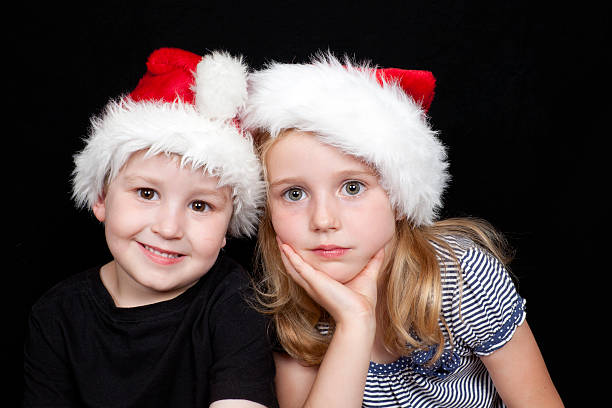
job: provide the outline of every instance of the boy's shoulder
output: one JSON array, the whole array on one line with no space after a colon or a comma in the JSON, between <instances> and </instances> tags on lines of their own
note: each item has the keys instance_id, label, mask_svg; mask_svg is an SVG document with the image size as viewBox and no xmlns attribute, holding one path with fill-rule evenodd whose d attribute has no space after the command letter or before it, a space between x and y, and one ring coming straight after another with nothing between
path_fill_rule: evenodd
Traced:
<instances>
[{"instance_id":1,"label":"boy's shoulder","mask_svg":"<svg viewBox=\"0 0 612 408\"><path fill-rule=\"evenodd\" d=\"M90 313L100 313L111 318L116 317L121 318L126 312L122 312L120 316L116 316L108 295L99 278L100 265L70 276L61 281L44 293L33 305L30 312L31 316L37 320L70 321L77 322L87 318ZM212 306L217 303L224 302L237 295L241 297L249 292L252 287L249 274L241 264L229 257L221 254L214 265L195 287L189 290L190 294L186 293L171 301L159 306L166 312L179 309L186 304L198 305L208 304ZM156 307L148 307L150 314L155 314ZM143 311L138 311L140 318L148 314Z\"/></svg>"},{"instance_id":2,"label":"boy's shoulder","mask_svg":"<svg viewBox=\"0 0 612 408\"><path fill-rule=\"evenodd\" d=\"M89 282L95 277L95 274L99 273L100 267L98 266L72 275L59 282L48 290L36 301L32 307L32 313L43 313L48 312L52 313L56 310L78 301L85 295L88 289Z\"/></svg>"},{"instance_id":3,"label":"boy's shoulder","mask_svg":"<svg viewBox=\"0 0 612 408\"><path fill-rule=\"evenodd\" d=\"M205 276L205 281L203 287L207 287L209 291L219 294L230 295L237 292L244 292L252 289L250 274L242 265L232 258L226 255L221 254L209 272Z\"/></svg>"}]
</instances>

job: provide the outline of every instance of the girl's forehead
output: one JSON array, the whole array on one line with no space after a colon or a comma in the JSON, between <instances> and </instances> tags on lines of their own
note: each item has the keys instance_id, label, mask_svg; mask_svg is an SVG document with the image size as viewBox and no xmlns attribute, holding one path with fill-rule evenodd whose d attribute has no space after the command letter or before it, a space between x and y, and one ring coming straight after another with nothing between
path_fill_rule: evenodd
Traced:
<instances>
[{"instance_id":1,"label":"girl's forehead","mask_svg":"<svg viewBox=\"0 0 612 408\"><path fill-rule=\"evenodd\" d=\"M342 151L339 147L333 146L322 141L317 134L293 129L281 133L272 141L265 153L264 160L265 167L281 168L291 164L296 165L300 163L307 165L351 168L378 176L378 171L371 165L361 158L355 156ZM280 163L280 167L275 165Z\"/></svg>"}]
</instances>

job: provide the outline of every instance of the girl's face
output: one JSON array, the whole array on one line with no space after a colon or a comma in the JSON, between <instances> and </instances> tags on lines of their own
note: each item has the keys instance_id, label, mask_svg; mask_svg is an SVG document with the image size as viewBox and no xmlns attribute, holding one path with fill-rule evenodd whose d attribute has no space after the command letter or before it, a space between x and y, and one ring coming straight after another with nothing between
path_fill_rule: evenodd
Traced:
<instances>
[{"instance_id":1,"label":"girl's face","mask_svg":"<svg viewBox=\"0 0 612 408\"><path fill-rule=\"evenodd\" d=\"M180 166L178 157L161 154L145 158L143 152L136 152L128 161L108 187L104 199L100 199L92 208L96 217L105 224L105 232L109 248L114 258L114 271L116 278L122 285L122 294L125 300L133 303L146 304L168 299L177 296L200 279L214 264L221 248L226 244L225 235L233 210L230 187L217 187L218 178L205 175L202 171Z\"/></svg>"},{"instance_id":2,"label":"girl's face","mask_svg":"<svg viewBox=\"0 0 612 408\"><path fill-rule=\"evenodd\" d=\"M269 186L268 201L273 227L281 241L291 246L310 265L326 273L339 282L346 283L358 274L377 251L384 246L391 244L395 231L395 215L386 192L379 184L378 177L371 167L354 157L344 154L338 149L322 143L312 134L293 130L280 137L268 150L265 161Z\"/></svg>"}]
</instances>

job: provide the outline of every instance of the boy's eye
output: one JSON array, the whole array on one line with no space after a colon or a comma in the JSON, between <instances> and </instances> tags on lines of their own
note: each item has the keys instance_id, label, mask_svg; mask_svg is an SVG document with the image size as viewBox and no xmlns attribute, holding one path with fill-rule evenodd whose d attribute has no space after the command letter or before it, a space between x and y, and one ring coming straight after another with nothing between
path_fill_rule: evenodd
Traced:
<instances>
[{"instance_id":1,"label":"boy's eye","mask_svg":"<svg viewBox=\"0 0 612 408\"><path fill-rule=\"evenodd\" d=\"M190 207L193 211L200 212L204 212L210 210L210 205L204 201L201 201L197 200L199 201L194 201L190 203Z\"/></svg>"},{"instance_id":2,"label":"boy's eye","mask_svg":"<svg viewBox=\"0 0 612 408\"><path fill-rule=\"evenodd\" d=\"M157 198L157 193L155 190L148 188L140 188L137 190L138 196L146 200L152 200Z\"/></svg>"},{"instance_id":3,"label":"boy's eye","mask_svg":"<svg viewBox=\"0 0 612 408\"><path fill-rule=\"evenodd\" d=\"M284 193L284 196L287 200L292 201L299 201L305 198L305 194L303 190L299 188L291 188Z\"/></svg>"},{"instance_id":4,"label":"boy's eye","mask_svg":"<svg viewBox=\"0 0 612 408\"><path fill-rule=\"evenodd\" d=\"M363 185L363 184L357 181L349 181L344 184L342 188L343 192L349 195L353 196L357 195L361 192Z\"/></svg>"}]
</instances>

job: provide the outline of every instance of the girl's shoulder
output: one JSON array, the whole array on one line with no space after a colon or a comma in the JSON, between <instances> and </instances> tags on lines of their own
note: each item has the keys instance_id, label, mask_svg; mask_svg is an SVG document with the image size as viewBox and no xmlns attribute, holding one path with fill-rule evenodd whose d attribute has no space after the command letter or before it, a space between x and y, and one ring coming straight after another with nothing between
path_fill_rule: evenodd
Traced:
<instances>
[{"instance_id":1,"label":"girl's shoulder","mask_svg":"<svg viewBox=\"0 0 612 408\"><path fill-rule=\"evenodd\" d=\"M445 263L454 262L462 258L468 250L478 247L473 241L467 237L459 235L442 235L437 237L438 241L432 239L431 243L435 250L440 261Z\"/></svg>"},{"instance_id":2,"label":"girl's shoulder","mask_svg":"<svg viewBox=\"0 0 612 408\"><path fill-rule=\"evenodd\" d=\"M489 354L507 342L512 336L515 329L525 320L525 301L519 294L512 278L504 264L487 250L464 237L444 236L444 245L435 244L441 267L442 295L441 313L455 340L479 355Z\"/></svg>"},{"instance_id":3,"label":"girl's shoulder","mask_svg":"<svg viewBox=\"0 0 612 408\"><path fill-rule=\"evenodd\" d=\"M478 281L496 279L503 279L507 278L511 280L511 276L505 265L488 250L480 246L467 237L455 235L446 235L440 237L440 242L432 241L432 244L436 251L443 278L459 280L474 280Z\"/></svg>"}]
</instances>

